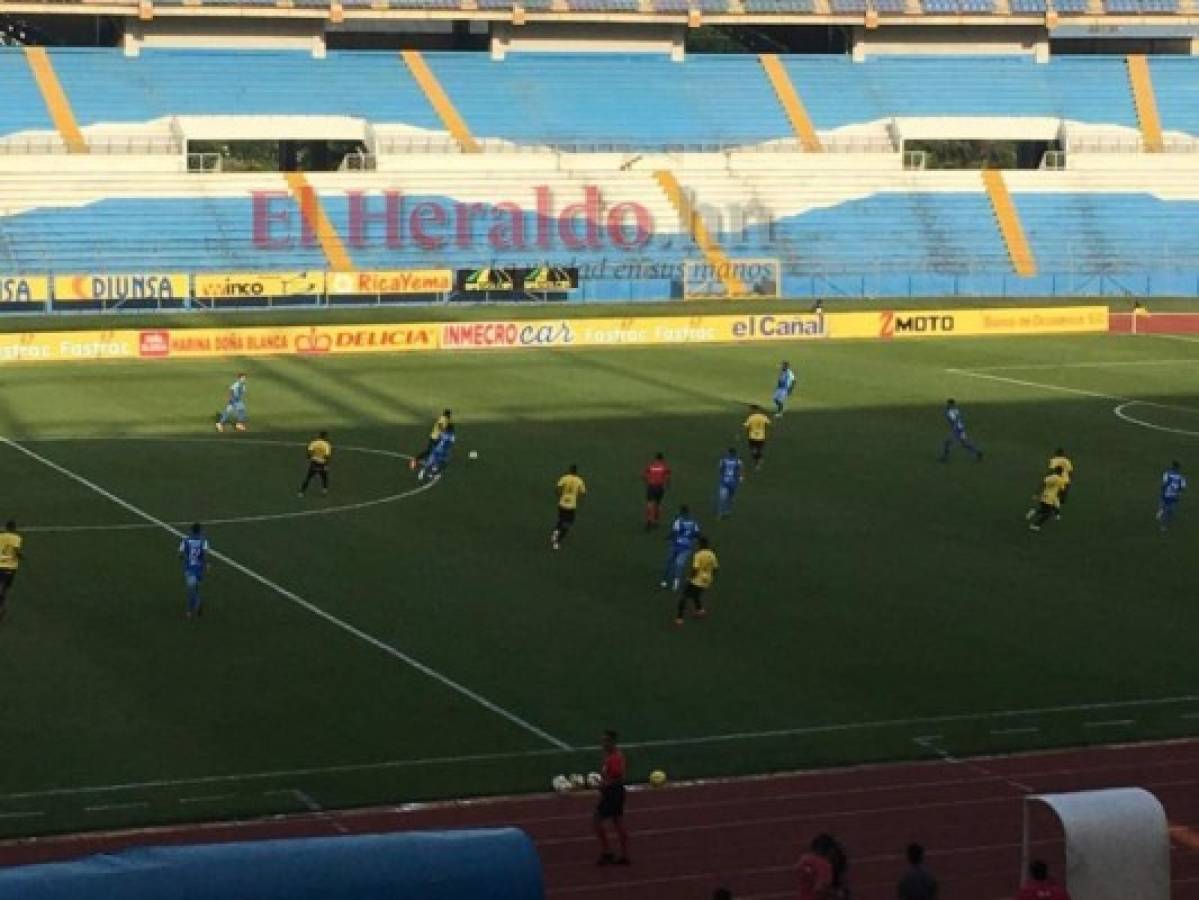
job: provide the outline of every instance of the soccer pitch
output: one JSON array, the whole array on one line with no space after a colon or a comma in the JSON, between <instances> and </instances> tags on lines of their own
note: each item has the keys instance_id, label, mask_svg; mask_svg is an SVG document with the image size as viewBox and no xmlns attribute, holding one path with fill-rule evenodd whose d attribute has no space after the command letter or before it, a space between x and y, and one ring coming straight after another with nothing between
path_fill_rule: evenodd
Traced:
<instances>
[{"instance_id":1,"label":"soccer pitch","mask_svg":"<svg viewBox=\"0 0 1199 900\"><path fill-rule=\"evenodd\" d=\"M1154 521L1160 474L1173 458L1199 471L1199 345L1183 338L1092 336L637 349L501 352L178 363L6 367L0 397L1 516L19 519L27 551L0 633L0 833L6 836L548 788L552 774L593 769L600 730L619 728L636 778L657 767L679 778L1196 734L1199 716L1194 660L1199 500L1185 498L1173 530L1162 535ZM640 469L660 449L675 468L666 511L689 502L721 558L709 619L673 625L674 595L657 587L666 551L664 531L643 531ZM799 391L725 522L712 515L718 456L740 436L748 402L767 402L782 357L799 370ZM187 622L175 529L204 520L215 551L202 620ZM1023 519L1048 457L1061 444L1078 467L1065 517L1033 535ZM457 458L433 487L418 486L403 456L422 448L432 417L448 405L458 421ZM563 551L550 552L555 480L574 461L590 490ZM327 428L336 446L330 496L296 497L307 439ZM249 373L250 433L216 435L211 422L236 371ZM984 462L956 450L948 464L937 463L948 396L958 399Z\"/></svg>"}]
</instances>

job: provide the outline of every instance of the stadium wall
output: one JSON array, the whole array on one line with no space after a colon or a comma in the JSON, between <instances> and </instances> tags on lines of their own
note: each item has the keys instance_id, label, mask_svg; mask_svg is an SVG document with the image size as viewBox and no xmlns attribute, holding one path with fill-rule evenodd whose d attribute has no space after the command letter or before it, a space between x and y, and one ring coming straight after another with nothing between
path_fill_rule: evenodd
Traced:
<instances>
[{"instance_id":1,"label":"stadium wall","mask_svg":"<svg viewBox=\"0 0 1199 900\"><path fill-rule=\"evenodd\" d=\"M517 828L430 833L404 833L187 846L141 848L69 862L0 869L0 896L36 900L160 900L167 897L177 900L363 900L416 896L424 900L544 900L540 862L530 838Z\"/></svg>"}]
</instances>

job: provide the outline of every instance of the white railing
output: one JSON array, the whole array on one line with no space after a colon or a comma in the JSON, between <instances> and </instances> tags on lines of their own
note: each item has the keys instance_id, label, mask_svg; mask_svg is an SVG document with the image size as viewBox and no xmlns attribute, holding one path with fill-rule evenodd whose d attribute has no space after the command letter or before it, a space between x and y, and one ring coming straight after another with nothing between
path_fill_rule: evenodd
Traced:
<instances>
[{"instance_id":1,"label":"white railing","mask_svg":"<svg viewBox=\"0 0 1199 900\"><path fill-rule=\"evenodd\" d=\"M182 152L182 143L172 136L162 135L139 135L124 136L113 135L96 137L85 136L88 152L93 155L163 155L178 154ZM0 139L0 155L66 155L69 151L64 141L58 135L39 135L35 136L17 136Z\"/></svg>"},{"instance_id":2,"label":"white railing","mask_svg":"<svg viewBox=\"0 0 1199 900\"><path fill-rule=\"evenodd\" d=\"M595 141L584 142L521 143L497 139L478 139L477 143L484 152L491 154L597 154L604 153L623 154L734 153L805 153L799 139L787 138L761 143L743 143L723 142L640 144ZM425 153L432 154L458 154L462 152L460 145L452 139L436 137L394 137L383 135L376 139L376 155L385 156ZM879 135L835 135L820 138L823 151L830 153L891 153L898 149L891 138Z\"/></svg>"},{"instance_id":3,"label":"white railing","mask_svg":"<svg viewBox=\"0 0 1199 900\"><path fill-rule=\"evenodd\" d=\"M222 171L222 158L220 153L214 152L203 152L197 153L193 152L187 154L187 168L188 172L218 173Z\"/></svg>"},{"instance_id":4,"label":"white railing","mask_svg":"<svg viewBox=\"0 0 1199 900\"><path fill-rule=\"evenodd\" d=\"M1109 153L1124 153L1129 154L1146 152L1144 142L1140 137L1123 137L1073 136L1068 138L1066 152ZM1199 153L1199 139L1189 138L1164 138L1163 143L1163 153Z\"/></svg>"},{"instance_id":5,"label":"white railing","mask_svg":"<svg viewBox=\"0 0 1199 900\"><path fill-rule=\"evenodd\" d=\"M359 152L353 152L345 155L341 163L338 168L338 171L362 172L367 171L374 171L377 167L375 154Z\"/></svg>"}]
</instances>

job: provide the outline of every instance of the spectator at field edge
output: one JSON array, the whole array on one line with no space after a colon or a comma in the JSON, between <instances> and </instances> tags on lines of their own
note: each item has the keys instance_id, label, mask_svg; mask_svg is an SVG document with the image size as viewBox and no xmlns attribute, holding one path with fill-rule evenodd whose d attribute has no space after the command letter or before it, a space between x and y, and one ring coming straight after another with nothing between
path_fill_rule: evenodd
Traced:
<instances>
[{"instance_id":1,"label":"spectator at field edge","mask_svg":"<svg viewBox=\"0 0 1199 900\"><path fill-rule=\"evenodd\" d=\"M833 875L832 882L828 895L835 900L848 900L850 893L848 882L848 860L843 847L835 838L829 836L829 848L827 857L830 863Z\"/></svg>"},{"instance_id":2,"label":"spectator at field edge","mask_svg":"<svg viewBox=\"0 0 1199 900\"><path fill-rule=\"evenodd\" d=\"M938 892L938 882L924 867L924 847L916 842L907 846L906 855L909 866L897 884L897 900L937 900Z\"/></svg>"},{"instance_id":3,"label":"spectator at field edge","mask_svg":"<svg viewBox=\"0 0 1199 900\"><path fill-rule=\"evenodd\" d=\"M828 834L820 834L813 839L808 850L800 858L798 866L799 872L799 887L798 900L830 900L834 874L833 867L828 857L834 840Z\"/></svg>"},{"instance_id":4,"label":"spectator at field edge","mask_svg":"<svg viewBox=\"0 0 1199 900\"><path fill-rule=\"evenodd\" d=\"M1055 882L1049 877L1047 864L1040 860L1034 860L1029 867L1029 878L1017 895L1016 900L1071 900L1065 888Z\"/></svg>"}]
</instances>

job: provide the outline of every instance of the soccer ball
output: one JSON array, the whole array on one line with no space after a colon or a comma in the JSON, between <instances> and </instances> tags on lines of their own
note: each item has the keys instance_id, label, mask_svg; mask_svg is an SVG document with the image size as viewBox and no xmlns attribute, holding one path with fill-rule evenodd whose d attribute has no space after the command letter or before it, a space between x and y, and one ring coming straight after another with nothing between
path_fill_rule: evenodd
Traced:
<instances>
[{"instance_id":1,"label":"soccer ball","mask_svg":"<svg viewBox=\"0 0 1199 900\"><path fill-rule=\"evenodd\" d=\"M473 460L479 457L478 451L474 450L470 450L468 454L468 458Z\"/></svg>"},{"instance_id":2,"label":"soccer ball","mask_svg":"<svg viewBox=\"0 0 1199 900\"><path fill-rule=\"evenodd\" d=\"M649 783L652 787L657 788L663 787L667 781L667 776L665 772L661 770L654 770L649 777Z\"/></svg>"},{"instance_id":3,"label":"soccer ball","mask_svg":"<svg viewBox=\"0 0 1199 900\"><path fill-rule=\"evenodd\" d=\"M602 776L598 773L592 772L587 775L587 786L592 789L598 789L602 783Z\"/></svg>"},{"instance_id":4,"label":"soccer ball","mask_svg":"<svg viewBox=\"0 0 1199 900\"><path fill-rule=\"evenodd\" d=\"M551 784L554 791L558 793L568 793L571 789L571 781L564 775L557 775L552 779Z\"/></svg>"},{"instance_id":5,"label":"soccer ball","mask_svg":"<svg viewBox=\"0 0 1199 900\"><path fill-rule=\"evenodd\" d=\"M582 774L573 774L568 777L572 789L579 790L583 789L586 785L586 780Z\"/></svg>"}]
</instances>

